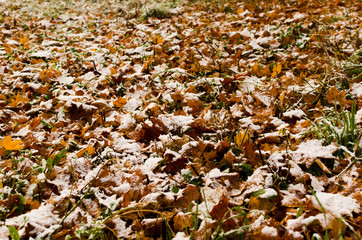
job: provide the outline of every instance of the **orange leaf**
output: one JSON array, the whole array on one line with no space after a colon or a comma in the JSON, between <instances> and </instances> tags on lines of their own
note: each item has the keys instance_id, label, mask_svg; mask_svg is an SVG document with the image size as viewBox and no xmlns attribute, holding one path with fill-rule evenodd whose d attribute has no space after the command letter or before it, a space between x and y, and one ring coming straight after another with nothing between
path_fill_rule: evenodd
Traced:
<instances>
[{"instance_id":1,"label":"orange leaf","mask_svg":"<svg viewBox=\"0 0 362 240\"><path fill-rule=\"evenodd\" d=\"M241 132L236 135L235 138L235 142L238 147L241 148L244 142L247 142L249 138L249 134L246 132L241 131Z\"/></svg>"},{"instance_id":2,"label":"orange leaf","mask_svg":"<svg viewBox=\"0 0 362 240\"><path fill-rule=\"evenodd\" d=\"M252 73L257 74L259 73L259 70L260 68L258 63L254 63L251 67L252 69Z\"/></svg>"},{"instance_id":3,"label":"orange leaf","mask_svg":"<svg viewBox=\"0 0 362 240\"><path fill-rule=\"evenodd\" d=\"M25 147L23 145L21 140L17 139L13 141L12 140L11 136L5 136L3 140L1 142L0 140L0 145L7 150L19 150Z\"/></svg>"},{"instance_id":4,"label":"orange leaf","mask_svg":"<svg viewBox=\"0 0 362 240\"><path fill-rule=\"evenodd\" d=\"M85 153L86 151L90 156L93 155L95 152L95 150L93 146L89 146L81 150L76 154L78 158L79 157L82 157Z\"/></svg>"},{"instance_id":5,"label":"orange leaf","mask_svg":"<svg viewBox=\"0 0 362 240\"><path fill-rule=\"evenodd\" d=\"M261 76L269 76L270 74L270 70L268 66L266 66L262 69L260 69L260 72Z\"/></svg>"},{"instance_id":6,"label":"orange leaf","mask_svg":"<svg viewBox=\"0 0 362 240\"><path fill-rule=\"evenodd\" d=\"M163 44L164 40L164 39L157 34L156 33L155 40L156 44Z\"/></svg>"},{"instance_id":7,"label":"orange leaf","mask_svg":"<svg viewBox=\"0 0 362 240\"><path fill-rule=\"evenodd\" d=\"M281 73L282 67L282 65L281 64L277 64L273 69L273 73L271 75L272 78L276 77L277 75Z\"/></svg>"},{"instance_id":8,"label":"orange leaf","mask_svg":"<svg viewBox=\"0 0 362 240\"><path fill-rule=\"evenodd\" d=\"M127 102L127 98L119 97L118 99L113 102L113 105L118 108L123 107Z\"/></svg>"},{"instance_id":9,"label":"orange leaf","mask_svg":"<svg viewBox=\"0 0 362 240\"><path fill-rule=\"evenodd\" d=\"M14 108L17 107L17 106L19 102L26 103L24 102L29 102L29 101L28 97L24 97L18 93L15 97L15 99L11 100L10 105L9 103L10 107Z\"/></svg>"}]
</instances>

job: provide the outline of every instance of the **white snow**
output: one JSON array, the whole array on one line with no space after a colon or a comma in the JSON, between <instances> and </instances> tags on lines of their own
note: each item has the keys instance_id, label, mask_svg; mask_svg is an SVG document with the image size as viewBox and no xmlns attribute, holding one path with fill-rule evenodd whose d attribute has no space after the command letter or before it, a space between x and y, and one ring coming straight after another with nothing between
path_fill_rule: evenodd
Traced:
<instances>
[{"instance_id":1,"label":"white snow","mask_svg":"<svg viewBox=\"0 0 362 240\"><path fill-rule=\"evenodd\" d=\"M249 30L245 28L244 30L240 32L241 36L245 38L253 38L254 36L254 34L249 31Z\"/></svg>"},{"instance_id":2,"label":"white snow","mask_svg":"<svg viewBox=\"0 0 362 240\"><path fill-rule=\"evenodd\" d=\"M144 165L141 166L141 169L146 173L154 170L159 164L163 159L164 158L158 157L151 157L149 158L145 161Z\"/></svg>"},{"instance_id":3,"label":"white snow","mask_svg":"<svg viewBox=\"0 0 362 240\"><path fill-rule=\"evenodd\" d=\"M343 216L347 216L351 217L353 212L359 213L361 209L359 203L355 199L348 197L343 196L340 194L336 194L320 192L316 192L316 196L325 210L333 215L338 218L342 218ZM314 206L314 207L320 210L321 210L321 207L316 198L313 195L312 202Z\"/></svg>"},{"instance_id":4,"label":"white snow","mask_svg":"<svg viewBox=\"0 0 362 240\"><path fill-rule=\"evenodd\" d=\"M96 191L95 193L95 197L97 198L99 203L105 206L113 211L115 210L119 203L122 199L123 198L117 198L117 195L115 194L111 195L113 196L108 196L103 193L100 191Z\"/></svg>"},{"instance_id":5,"label":"white snow","mask_svg":"<svg viewBox=\"0 0 362 240\"><path fill-rule=\"evenodd\" d=\"M172 240L188 240L191 239L187 236L186 235L184 232L178 232Z\"/></svg>"},{"instance_id":6,"label":"white snow","mask_svg":"<svg viewBox=\"0 0 362 240\"><path fill-rule=\"evenodd\" d=\"M336 145L332 144L331 144L327 146L323 146L323 140L313 139L301 143L296 151L290 153L294 157L294 160L298 163L302 163L306 164L307 167L310 167L314 162L317 158L321 158L334 159L333 153L338 149Z\"/></svg>"},{"instance_id":7,"label":"white snow","mask_svg":"<svg viewBox=\"0 0 362 240\"><path fill-rule=\"evenodd\" d=\"M0 226L0 239L7 240L9 239L9 231L7 226ZM182 239L183 238L179 239L182 240Z\"/></svg>"},{"instance_id":8,"label":"white snow","mask_svg":"<svg viewBox=\"0 0 362 240\"><path fill-rule=\"evenodd\" d=\"M265 192L257 197L261 198L266 199L272 198L278 196L278 193L276 192L277 191L271 188L264 189Z\"/></svg>"},{"instance_id":9,"label":"white snow","mask_svg":"<svg viewBox=\"0 0 362 240\"><path fill-rule=\"evenodd\" d=\"M8 40L6 43L9 45L19 45L19 43L17 41L13 40Z\"/></svg>"},{"instance_id":10,"label":"white snow","mask_svg":"<svg viewBox=\"0 0 362 240\"><path fill-rule=\"evenodd\" d=\"M355 115L355 120L357 124L362 123L362 108L358 110Z\"/></svg>"},{"instance_id":11,"label":"white snow","mask_svg":"<svg viewBox=\"0 0 362 240\"><path fill-rule=\"evenodd\" d=\"M111 132L111 135L114 140L113 145L114 150L120 152L134 153L139 152L141 151L141 147L138 143L133 140L126 139L118 133L116 132Z\"/></svg>"},{"instance_id":12,"label":"white snow","mask_svg":"<svg viewBox=\"0 0 362 240\"><path fill-rule=\"evenodd\" d=\"M324 191L325 188L324 187L323 183L317 179L318 178L308 173L306 174L308 174L310 179L311 179L311 186L314 190L315 191Z\"/></svg>"},{"instance_id":13,"label":"white snow","mask_svg":"<svg viewBox=\"0 0 362 240\"><path fill-rule=\"evenodd\" d=\"M36 229L41 233L45 233L45 232L49 231L49 228L54 228L58 227L58 222L61 220L56 217L58 216L53 213L53 208L55 207L51 204L47 204L45 201L38 209L34 209L22 215L11 218L6 220L6 225L20 226L24 224L29 223ZM19 235L22 236L22 235L25 230L25 228L24 228L19 231ZM35 238L38 239L42 239L39 237Z\"/></svg>"},{"instance_id":14,"label":"white snow","mask_svg":"<svg viewBox=\"0 0 362 240\"><path fill-rule=\"evenodd\" d=\"M59 77L55 80L61 84L72 84L70 83L74 82L74 78L72 77L61 76Z\"/></svg>"},{"instance_id":15,"label":"white snow","mask_svg":"<svg viewBox=\"0 0 362 240\"><path fill-rule=\"evenodd\" d=\"M36 52L31 53L30 57L31 55L31 57L44 58L50 58L52 57L52 53L48 51L40 51Z\"/></svg>"},{"instance_id":16,"label":"white snow","mask_svg":"<svg viewBox=\"0 0 362 240\"><path fill-rule=\"evenodd\" d=\"M301 118L305 116L306 116L306 115L303 110L298 109L296 110L291 110L283 113L283 117L293 118L293 117L301 119L299 118Z\"/></svg>"},{"instance_id":17,"label":"white snow","mask_svg":"<svg viewBox=\"0 0 362 240\"><path fill-rule=\"evenodd\" d=\"M78 78L84 79L85 81L89 81L95 78L96 77L94 73L93 72L89 72L85 74Z\"/></svg>"},{"instance_id":18,"label":"white snow","mask_svg":"<svg viewBox=\"0 0 362 240\"><path fill-rule=\"evenodd\" d=\"M305 18L306 16L306 15L299 12L298 12L294 14L293 17L294 20L300 20Z\"/></svg>"},{"instance_id":19,"label":"white snow","mask_svg":"<svg viewBox=\"0 0 362 240\"><path fill-rule=\"evenodd\" d=\"M276 237L278 236L278 232L276 228L267 226L266 226L262 228L261 233L261 234L265 236Z\"/></svg>"},{"instance_id":20,"label":"white snow","mask_svg":"<svg viewBox=\"0 0 362 240\"><path fill-rule=\"evenodd\" d=\"M175 130L181 127L184 132L192 122L193 124L194 118L191 116L185 116L179 115L177 116L170 114L166 115L159 116L159 117L161 120L166 126L170 131Z\"/></svg>"},{"instance_id":21,"label":"white snow","mask_svg":"<svg viewBox=\"0 0 362 240\"><path fill-rule=\"evenodd\" d=\"M359 98L362 98L362 83L354 83L351 87L351 94L352 94Z\"/></svg>"}]
</instances>

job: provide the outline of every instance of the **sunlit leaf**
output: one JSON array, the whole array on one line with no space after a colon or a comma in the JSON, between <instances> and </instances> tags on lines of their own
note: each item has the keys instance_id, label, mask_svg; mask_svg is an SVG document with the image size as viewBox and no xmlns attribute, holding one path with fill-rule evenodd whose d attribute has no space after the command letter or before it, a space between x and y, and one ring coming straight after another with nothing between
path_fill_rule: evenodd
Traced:
<instances>
[{"instance_id":1,"label":"sunlit leaf","mask_svg":"<svg viewBox=\"0 0 362 240\"><path fill-rule=\"evenodd\" d=\"M3 140L0 141L0 145L7 150L14 151L20 150L24 148L23 142L19 139L17 139L13 141L11 137L12 136L5 136Z\"/></svg>"}]
</instances>

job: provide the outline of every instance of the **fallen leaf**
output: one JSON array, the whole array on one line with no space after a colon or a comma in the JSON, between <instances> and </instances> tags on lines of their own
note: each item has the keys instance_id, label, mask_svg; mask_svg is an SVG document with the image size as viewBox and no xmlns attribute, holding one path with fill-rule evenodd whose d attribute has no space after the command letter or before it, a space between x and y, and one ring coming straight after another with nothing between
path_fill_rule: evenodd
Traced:
<instances>
[{"instance_id":1,"label":"fallen leaf","mask_svg":"<svg viewBox=\"0 0 362 240\"><path fill-rule=\"evenodd\" d=\"M15 108L17 107L20 102L23 103L29 102L29 98L27 97L22 96L24 95L20 95L19 93L14 97L16 98L12 99L9 105L10 107Z\"/></svg>"},{"instance_id":2,"label":"fallen leaf","mask_svg":"<svg viewBox=\"0 0 362 240\"><path fill-rule=\"evenodd\" d=\"M273 71L271 75L272 78L276 77L277 75L281 73L282 67L282 65L281 64L277 64L273 69Z\"/></svg>"},{"instance_id":3,"label":"fallen leaf","mask_svg":"<svg viewBox=\"0 0 362 240\"><path fill-rule=\"evenodd\" d=\"M20 139L12 140L11 136L5 136L3 140L0 141L0 145L7 150L13 151L17 151L23 149L24 147L23 143Z\"/></svg>"},{"instance_id":4,"label":"fallen leaf","mask_svg":"<svg viewBox=\"0 0 362 240\"><path fill-rule=\"evenodd\" d=\"M117 100L113 101L114 108L115 107L120 108L124 106L127 102L127 98L119 97Z\"/></svg>"},{"instance_id":5,"label":"fallen leaf","mask_svg":"<svg viewBox=\"0 0 362 240\"><path fill-rule=\"evenodd\" d=\"M246 132L242 131L238 133L235 137L235 141L236 145L240 148L242 148L243 143L247 142L249 139L249 134Z\"/></svg>"}]
</instances>

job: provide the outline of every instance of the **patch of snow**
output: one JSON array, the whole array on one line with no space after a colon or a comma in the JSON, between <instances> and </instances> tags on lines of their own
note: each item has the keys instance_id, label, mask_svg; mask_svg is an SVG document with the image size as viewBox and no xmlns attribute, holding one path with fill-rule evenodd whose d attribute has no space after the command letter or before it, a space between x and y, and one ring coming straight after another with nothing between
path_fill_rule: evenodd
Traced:
<instances>
[{"instance_id":1,"label":"patch of snow","mask_svg":"<svg viewBox=\"0 0 362 240\"><path fill-rule=\"evenodd\" d=\"M159 163L164 159L160 157L152 157L148 158L145 162L144 165L141 166L141 169L144 171L142 172L148 173L146 172L151 172L155 169L156 169L159 164Z\"/></svg>"},{"instance_id":2,"label":"patch of snow","mask_svg":"<svg viewBox=\"0 0 362 240\"><path fill-rule=\"evenodd\" d=\"M355 120L357 124L362 123L362 108L358 110L355 115ZM361 90L362 92L362 89Z\"/></svg>"},{"instance_id":3,"label":"patch of snow","mask_svg":"<svg viewBox=\"0 0 362 240\"><path fill-rule=\"evenodd\" d=\"M236 118L240 118L245 115L244 114L242 111L242 105L238 104L234 104L230 109L230 111L233 117Z\"/></svg>"},{"instance_id":4,"label":"patch of snow","mask_svg":"<svg viewBox=\"0 0 362 240\"><path fill-rule=\"evenodd\" d=\"M256 39L252 39L254 40L250 41L249 45L255 50L260 50L264 49L261 47Z\"/></svg>"},{"instance_id":5,"label":"patch of snow","mask_svg":"<svg viewBox=\"0 0 362 240\"><path fill-rule=\"evenodd\" d=\"M258 198L267 199L272 198L278 196L278 195L277 191L271 188L264 189L265 192L257 197L260 197Z\"/></svg>"},{"instance_id":6,"label":"patch of snow","mask_svg":"<svg viewBox=\"0 0 362 240\"><path fill-rule=\"evenodd\" d=\"M329 212L334 216L338 218L342 218L343 216L347 216L351 217L353 212L359 213L361 211L360 206L360 205L355 199L348 197L346 197L340 194L336 194L320 192L316 192L316 196L323 207L327 212ZM312 202L315 208L321 210L321 207L316 198L313 196L312 198Z\"/></svg>"},{"instance_id":7,"label":"patch of snow","mask_svg":"<svg viewBox=\"0 0 362 240\"><path fill-rule=\"evenodd\" d=\"M35 52L31 53L30 57L43 58L50 58L52 57L52 53L48 51L37 51L39 52Z\"/></svg>"},{"instance_id":8,"label":"patch of snow","mask_svg":"<svg viewBox=\"0 0 362 240\"><path fill-rule=\"evenodd\" d=\"M61 76L59 77L55 80L61 84L66 84L64 85L68 84L72 84L70 83L74 82L74 78L72 77Z\"/></svg>"},{"instance_id":9,"label":"patch of snow","mask_svg":"<svg viewBox=\"0 0 362 240\"><path fill-rule=\"evenodd\" d=\"M253 229L260 228L258 227L262 227L266 224L268 224L268 220L265 217L265 211L261 210L256 210L250 213L250 218L256 218L256 220L252 223L250 227Z\"/></svg>"},{"instance_id":10,"label":"patch of snow","mask_svg":"<svg viewBox=\"0 0 362 240\"><path fill-rule=\"evenodd\" d=\"M338 148L335 144L331 144L327 146L323 146L323 141L318 139L312 139L301 143L296 151L292 152L291 154L294 158L294 160L298 163L306 164L308 168L312 165L317 158L322 158L333 159L336 157L332 154L339 149Z\"/></svg>"},{"instance_id":11,"label":"patch of snow","mask_svg":"<svg viewBox=\"0 0 362 240\"><path fill-rule=\"evenodd\" d=\"M320 192L324 191L324 186L322 182L317 179L318 178L308 173L309 176L311 180L311 187L315 190L313 191Z\"/></svg>"},{"instance_id":12,"label":"patch of snow","mask_svg":"<svg viewBox=\"0 0 362 240\"><path fill-rule=\"evenodd\" d=\"M127 238L131 235L132 229L131 231L131 226L127 227L127 223L120 218L116 218L112 220L112 223L115 225L113 229L115 233L116 233L118 238Z\"/></svg>"},{"instance_id":13,"label":"patch of snow","mask_svg":"<svg viewBox=\"0 0 362 240\"><path fill-rule=\"evenodd\" d=\"M188 240L191 238L187 236L186 235L184 232L178 232L172 240Z\"/></svg>"},{"instance_id":14,"label":"patch of snow","mask_svg":"<svg viewBox=\"0 0 362 240\"><path fill-rule=\"evenodd\" d=\"M131 129L131 128L135 123L136 125L136 121L135 120L130 113L126 113L128 114L122 114L121 117L120 123L121 123L119 127L120 130L124 130Z\"/></svg>"},{"instance_id":15,"label":"patch of snow","mask_svg":"<svg viewBox=\"0 0 362 240\"><path fill-rule=\"evenodd\" d=\"M293 17L294 20L300 20L305 18L306 16L306 15L299 12L298 12L294 14Z\"/></svg>"},{"instance_id":16,"label":"patch of snow","mask_svg":"<svg viewBox=\"0 0 362 240\"><path fill-rule=\"evenodd\" d=\"M52 104L52 100L47 100L49 101L41 102L40 104L40 108L44 108L46 110L50 110L51 109L53 105Z\"/></svg>"},{"instance_id":17,"label":"patch of snow","mask_svg":"<svg viewBox=\"0 0 362 240\"><path fill-rule=\"evenodd\" d=\"M362 83L354 83L351 87L351 94L354 95L359 98L362 98Z\"/></svg>"},{"instance_id":18,"label":"patch of snow","mask_svg":"<svg viewBox=\"0 0 362 240\"><path fill-rule=\"evenodd\" d=\"M254 34L249 31L249 30L245 28L244 30L240 32L240 33L243 38L248 38L246 39L250 38L253 38L254 36Z\"/></svg>"},{"instance_id":19,"label":"patch of snow","mask_svg":"<svg viewBox=\"0 0 362 240\"><path fill-rule=\"evenodd\" d=\"M283 113L283 117L291 118L295 117L293 118L299 118L299 119L305 116L306 116L306 115L303 110L298 109L296 110L291 110Z\"/></svg>"},{"instance_id":20,"label":"patch of snow","mask_svg":"<svg viewBox=\"0 0 362 240\"><path fill-rule=\"evenodd\" d=\"M141 151L141 146L136 142L134 140L126 139L118 133L116 132L111 132L111 135L114 140L113 142L114 150L118 151L119 152L136 153Z\"/></svg>"},{"instance_id":21,"label":"patch of snow","mask_svg":"<svg viewBox=\"0 0 362 240\"><path fill-rule=\"evenodd\" d=\"M34 229L36 231L43 234L48 233L53 228L57 228L60 220L53 212L54 205L50 204L43 203L38 209L34 209L24 214L6 220L6 225L21 226L21 225L29 223ZM22 239L22 234L25 234L26 227L22 228L24 229L19 230L19 234ZM36 239L42 239L39 235Z\"/></svg>"},{"instance_id":22,"label":"patch of snow","mask_svg":"<svg viewBox=\"0 0 362 240\"><path fill-rule=\"evenodd\" d=\"M262 228L261 233L261 234L265 236L276 237L278 236L278 231L277 229L273 227L266 226Z\"/></svg>"},{"instance_id":23,"label":"patch of snow","mask_svg":"<svg viewBox=\"0 0 362 240\"><path fill-rule=\"evenodd\" d=\"M96 191L95 194L96 198L97 198L99 203L105 206L109 209L113 211L115 210L119 203L122 199L123 198L117 198L117 195L115 194L111 195L113 196L108 196L103 193L100 191Z\"/></svg>"},{"instance_id":24,"label":"patch of snow","mask_svg":"<svg viewBox=\"0 0 362 240\"><path fill-rule=\"evenodd\" d=\"M0 239L4 239L5 240L9 239L9 231L7 226L0 226ZM0 3L4 3L2 2L1 1L2 0L0 0ZM182 240L182 239L183 238L179 239Z\"/></svg>"},{"instance_id":25,"label":"patch of snow","mask_svg":"<svg viewBox=\"0 0 362 240\"><path fill-rule=\"evenodd\" d=\"M169 115L163 115L159 117L164 124L165 124L167 128L171 131L178 129L181 126L183 131L187 130L188 126L193 123L194 119L192 116L184 116L180 115L176 116L172 114L167 114Z\"/></svg>"},{"instance_id":26,"label":"patch of snow","mask_svg":"<svg viewBox=\"0 0 362 240\"><path fill-rule=\"evenodd\" d=\"M275 126L273 127L278 127L283 124L286 123L280 119L276 117L271 117L271 119L272 119L270 123L273 125Z\"/></svg>"},{"instance_id":27,"label":"patch of snow","mask_svg":"<svg viewBox=\"0 0 362 240\"><path fill-rule=\"evenodd\" d=\"M15 136L24 137L30 132L32 131L29 129L29 125L26 125L26 126L22 128L15 134L13 135Z\"/></svg>"},{"instance_id":28,"label":"patch of snow","mask_svg":"<svg viewBox=\"0 0 362 240\"><path fill-rule=\"evenodd\" d=\"M50 46L54 46L61 45L61 43L57 41L49 40L44 40L41 45L44 46L48 46L46 47Z\"/></svg>"},{"instance_id":29,"label":"patch of snow","mask_svg":"<svg viewBox=\"0 0 362 240\"><path fill-rule=\"evenodd\" d=\"M6 43L9 45L19 45L19 43L17 41L13 40L8 40Z\"/></svg>"},{"instance_id":30,"label":"patch of snow","mask_svg":"<svg viewBox=\"0 0 362 240\"><path fill-rule=\"evenodd\" d=\"M96 77L94 73L93 72L89 72L79 77L81 79L86 80L84 81L89 81L95 78Z\"/></svg>"},{"instance_id":31,"label":"patch of snow","mask_svg":"<svg viewBox=\"0 0 362 240\"><path fill-rule=\"evenodd\" d=\"M238 121L241 123L241 127L246 129L247 127L250 130L254 131L258 131L262 128L259 126L254 124L252 120L252 117L246 117L248 118L243 118Z\"/></svg>"}]
</instances>

